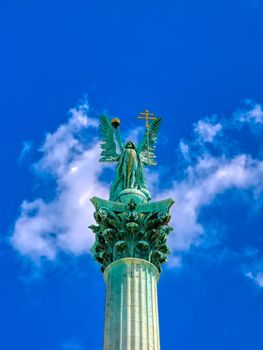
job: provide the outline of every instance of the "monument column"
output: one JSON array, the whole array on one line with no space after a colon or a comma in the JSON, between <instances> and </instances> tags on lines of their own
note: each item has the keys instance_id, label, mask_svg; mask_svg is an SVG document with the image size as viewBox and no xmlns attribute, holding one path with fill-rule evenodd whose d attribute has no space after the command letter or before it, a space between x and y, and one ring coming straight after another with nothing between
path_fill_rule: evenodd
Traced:
<instances>
[{"instance_id":1,"label":"monument column","mask_svg":"<svg viewBox=\"0 0 263 350\"><path fill-rule=\"evenodd\" d=\"M170 220L169 211L174 202L171 198L156 202L152 201L144 177L144 165L155 165L154 154L155 144L160 123L160 118L155 118L148 110L141 114L140 118L146 119L146 133L143 141L138 148L130 141L123 145L118 128L120 122L116 117L111 121L105 116L101 117L100 129L102 136L102 144L101 161L110 162L114 161L118 162L113 183L110 190L110 201L93 196L91 200L95 208L94 218L97 224L89 226L95 235L95 241L91 250L95 259L101 266L106 286L106 297L104 335L104 350L160 350L160 344L157 293L157 284L161 270L161 265L166 261L170 252L167 245L167 238L172 229L168 224ZM120 155L116 152L115 136L119 145Z\"/></svg>"},{"instance_id":2,"label":"monument column","mask_svg":"<svg viewBox=\"0 0 263 350\"><path fill-rule=\"evenodd\" d=\"M157 284L159 277L159 273L156 267L152 264L142 259L130 258L125 258L114 262L107 267L104 273L104 277L106 285L105 327L104 330L104 350L111 350L115 349L128 350L152 349L156 350L160 349L157 292Z\"/></svg>"}]
</instances>

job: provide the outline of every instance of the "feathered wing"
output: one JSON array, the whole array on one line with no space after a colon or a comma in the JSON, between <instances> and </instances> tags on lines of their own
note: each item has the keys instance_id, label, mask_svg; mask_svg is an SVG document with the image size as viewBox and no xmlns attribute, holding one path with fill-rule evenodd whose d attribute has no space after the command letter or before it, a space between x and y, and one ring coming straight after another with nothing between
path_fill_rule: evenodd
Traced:
<instances>
[{"instance_id":1,"label":"feathered wing","mask_svg":"<svg viewBox=\"0 0 263 350\"><path fill-rule=\"evenodd\" d=\"M138 150L142 162L147 165L155 165L157 164L155 160L156 156L155 157L154 151L156 147L157 136L161 121L161 118L157 118L151 122L148 128L145 133L144 138L140 145L139 144Z\"/></svg>"},{"instance_id":2,"label":"feathered wing","mask_svg":"<svg viewBox=\"0 0 263 350\"><path fill-rule=\"evenodd\" d=\"M116 145L114 135L114 128L111 124L111 122L106 115L102 115L100 118L100 124L99 128L102 141L101 146L102 151L101 152L100 157L101 155L100 161L103 162L113 162L118 160L118 155L116 149Z\"/></svg>"}]
</instances>

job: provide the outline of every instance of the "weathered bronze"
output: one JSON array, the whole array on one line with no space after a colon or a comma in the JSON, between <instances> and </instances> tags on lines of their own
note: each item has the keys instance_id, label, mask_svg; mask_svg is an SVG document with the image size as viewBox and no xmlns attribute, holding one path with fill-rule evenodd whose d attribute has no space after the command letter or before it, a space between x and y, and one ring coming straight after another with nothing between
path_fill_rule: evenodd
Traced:
<instances>
[{"instance_id":1,"label":"weathered bronze","mask_svg":"<svg viewBox=\"0 0 263 350\"><path fill-rule=\"evenodd\" d=\"M169 249L167 245L167 238L172 229L169 225L170 216L169 211L174 202L171 198L153 203L145 180L144 171L144 165L156 165L154 152L161 119L155 117L147 110L138 117L146 120L146 129L144 137L138 147L130 140L123 146L119 129L120 121L117 117L111 120L103 114L100 119L100 129L102 141L100 162L117 162L114 180L111 186L109 201L94 196L91 200L95 208L94 216L97 224L89 226L95 235L95 241L91 250L95 259L100 263L107 287L104 341L104 350L142 350L147 349L160 350L157 296L157 283L162 264L166 261L169 254Z\"/></svg>"}]
</instances>

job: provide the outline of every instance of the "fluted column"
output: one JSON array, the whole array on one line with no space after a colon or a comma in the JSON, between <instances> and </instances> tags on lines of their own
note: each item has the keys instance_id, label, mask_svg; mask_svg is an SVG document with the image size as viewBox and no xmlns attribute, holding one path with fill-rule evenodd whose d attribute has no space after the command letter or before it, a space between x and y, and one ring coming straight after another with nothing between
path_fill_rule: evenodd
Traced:
<instances>
[{"instance_id":1,"label":"fluted column","mask_svg":"<svg viewBox=\"0 0 263 350\"><path fill-rule=\"evenodd\" d=\"M104 277L106 285L106 299L105 316L104 339L104 350L160 350L159 327L158 313L157 290L157 284L159 277L159 273L156 267L151 263L145 260L136 258L124 258L114 262L107 267L104 273Z\"/></svg>"}]
</instances>

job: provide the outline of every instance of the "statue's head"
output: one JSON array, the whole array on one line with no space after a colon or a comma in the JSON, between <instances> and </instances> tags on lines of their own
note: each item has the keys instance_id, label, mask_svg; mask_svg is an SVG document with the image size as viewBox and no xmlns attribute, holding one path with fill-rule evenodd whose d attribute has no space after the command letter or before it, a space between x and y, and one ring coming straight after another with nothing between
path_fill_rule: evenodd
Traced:
<instances>
[{"instance_id":1,"label":"statue's head","mask_svg":"<svg viewBox=\"0 0 263 350\"><path fill-rule=\"evenodd\" d=\"M135 147L133 143L134 142L128 141L125 146L126 149L135 149Z\"/></svg>"}]
</instances>

